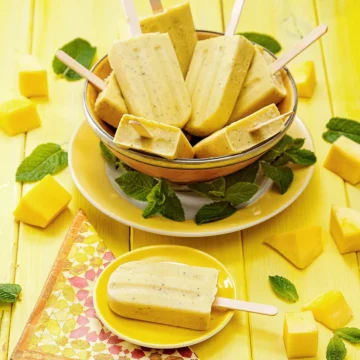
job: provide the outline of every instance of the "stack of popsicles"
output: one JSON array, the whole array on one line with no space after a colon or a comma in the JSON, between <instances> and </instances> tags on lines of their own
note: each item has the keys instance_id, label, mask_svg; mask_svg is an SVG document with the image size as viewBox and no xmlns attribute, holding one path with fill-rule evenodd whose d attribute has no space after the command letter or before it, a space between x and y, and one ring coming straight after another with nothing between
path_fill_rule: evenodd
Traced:
<instances>
[{"instance_id":1,"label":"stack of popsicles","mask_svg":"<svg viewBox=\"0 0 360 360\"><path fill-rule=\"evenodd\" d=\"M255 46L242 36L234 35L244 1L237 0L225 36L214 37L206 40L198 41L189 4L185 3L166 10L163 9L159 0L150 0L155 13L139 22L133 2L122 0L128 20L132 36L129 40L114 42L109 53L109 61L113 71L107 80L107 85L99 94L95 106L95 111L100 119L117 128L114 140L118 146L152 154L169 159L198 157L202 158L215 157L241 153L274 136L283 129L285 121L291 113L281 117L276 105L286 97L287 91L283 80L286 75L282 67L296 55L289 53L279 60L275 60L270 54L259 46ZM324 26L321 35L312 33L296 46L299 54L299 48L304 49L327 31ZM193 148L189 140L191 135L204 138Z\"/></svg>"}]
</instances>

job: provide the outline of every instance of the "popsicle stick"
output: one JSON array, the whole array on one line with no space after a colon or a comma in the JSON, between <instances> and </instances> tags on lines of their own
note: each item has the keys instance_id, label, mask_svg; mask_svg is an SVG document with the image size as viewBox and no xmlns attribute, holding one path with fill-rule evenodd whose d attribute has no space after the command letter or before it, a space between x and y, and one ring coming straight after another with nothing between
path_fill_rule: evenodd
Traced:
<instances>
[{"instance_id":1,"label":"popsicle stick","mask_svg":"<svg viewBox=\"0 0 360 360\"><path fill-rule=\"evenodd\" d=\"M150 0L151 5L153 13L163 12L162 11L164 10L162 5L161 0Z\"/></svg>"},{"instance_id":2,"label":"popsicle stick","mask_svg":"<svg viewBox=\"0 0 360 360\"><path fill-rule=\"evenodd\" d=\"M254 132L262 128L263 127L280 120L289 116L293 114L295 112L292 111L288 112L279 116L269 120L254 127L247 131L250 133Z\"/></svg>"},{"instance_id":3,"label":"popsicle stick","mask_svg":"<svg viewBox=\"0 0 360 360\"><path fill-rule=\"evenodd\" d=\"M243 311L260 314L272 316L276 315L278 313L278 309L274 306L255 303L238 300L219 297L216 297L212 307L228 308L227 309Z\"/></svg>"},{"instance_id":4,"label":"popsicle stick","mask_svg":"<svg viewBox=\"0 0 360 360\"><path fill-rule=\"evenodd\" d=\"M56 57L67 66L78 74L82 76L95 86L100 90L104 90L106 86L105 82L93 73L63 51L59 49L56 53Z\"/></svg>"},{"instance_id":5,"label":"popsicle stick","mask_svg":"<svg viewBox=\"0 0 360 360\"><path fill-rule=\"evenodd\" d=\"M227 27L225 32L225 36L233 36L235 33L243 8L245 1L246 0L236 0L235 4L233 8L229 23Z\"/></svg>"},{"instance_id":6,"label":"popsicle stick","mask_svg":"<svg viewBox=\"0 0 360 360\"><path fill-rule=\"evenodd\" d=\"M321 24L315 29L310 33L303 38L296 46L286 53L280 58L273 63L272 63L270 67L272 74L274 74L282 68L297 56L300 54L312 44L327 32L328 28L326 24Z\"/></svg>"},{"instance_id":7,"label":"popsicle stick","mask_svg":"<svg viewBox=\"0 0 360 360\"><path fill-rule=\"evenodd\" d=\"M134 37L138 36L142 34L142 32L139 20L136 13L135 6L133 0L122 0L123 7L125 12L130 30L131 35Z\"/></svg>"},{"instance_id":8,"label":"popsicle stick","mask_svg":"<svg viewBox=\"0 0 360 360\"><path fill-rule=\"evenodd\" d=\"M153 137L141 123L137 121L131 120L127 123L132 126L135 131L142 137L152 139L150 138L154 138Z\"/></svg>"}]
</instances>

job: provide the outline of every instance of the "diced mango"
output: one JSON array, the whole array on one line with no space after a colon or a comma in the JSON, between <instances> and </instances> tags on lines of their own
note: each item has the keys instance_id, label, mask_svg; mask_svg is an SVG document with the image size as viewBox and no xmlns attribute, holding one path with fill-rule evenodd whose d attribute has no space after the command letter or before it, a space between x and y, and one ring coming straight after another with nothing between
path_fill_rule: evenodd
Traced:
<instances>
[{"instance_id":1,"label":"diced mango","mask_svg":"<svg viewBox=\"0 0 360 360\"><path fill-rule=\"evenodd\" d=\"M311 357L315 357L317 355L318 347L318 329L313 315L311 311L305 311L307 312L293 313L286 313L285 317L283 333L283 338L288 358L291 359Z\"/></svg>"},{"instance_id":2,"label":"diced mango","mask_svg":"<svg viewBox=\"0 0 360 360\"><path fill-rule=\"evenodd\" d=\"M26 97L44 96L48 96L48 85L47 72L45 68L41 65L39 61L35 56L31 55L25 55L20 59L19 66L19 89L21 94Z\"/></svg>"},{"instance_id":3,"label":"diced mango","mask_svg":"<svg viewBox=\"0 0 360 360\"><path fill-rule=\"evenodd\" d=\"M18 220L28 224L38 226L44 228L50 224L68 205L72 197L51 175L47 175L26 194L21 200L18 206L14 212L14 216Z\"/></svg>"},{"instance_id":4,"label":"diced mango","mask_svg":"<svg viewBox=\"0 0 360 360\"><path fill-rule=\"evenodd\" d=\"M322 294L317 297L306 304L301 310L306 311L311 310L315 318L315 319L330 329L338 329L346 326L353 316L353 312L343 296L342 292L336 290L332 290Z\"/></svg>"},{"instance_id":5,"label":"diced mango","mask_svg":"<svg viewBox=\"0 0 360 360\"><path fill-rule=\"evenodd\" d=\"M360 212L354 209L349 208L345 207L333 206L331 211L330 224L330 231L338 247L339 251L343 254L360 251Z\"/></svg>"},{"instance_id":6,"label":"diced mango","mask_svg":"<svg viewBox=\"0 0 360 360\"><path fill-rule=\"evenodd\" d=\"M311 98L313 94L316 83L315 66L313 61L307 61L294 68L292 72L293 77L294 77L298 92L298 95L301 97Z\"/></svg>"},{"instance_id":7,"label":"diced mango","mask_svg":"<svg viewBox=\"0 0 360 360\"><path fill-rule=\"evenodd\" d=\"M124 100L119 86L114 72L112 72L106 80L107 86L103 91L99 93L95 103L95 111L97 115L100 119L117 128L121 119L123 115L128 113L128 111Z\"/></svg>"},{"instance_id":8,"label":"diced mango","mask_svg":"<svg viewBox=\"0 0 360 360\"><path fill-rule=\"evenodd\" d=\"M313 262L323 251L322 236L322 228L319 226L314 226L305 228L280 234L267 238L264 242L275 249L296 266L301 269L305 268Z\"/></svg>"},{"instance_id":9,"label":"diced mango","mask_svg":"<svg viewBox=\"0 0 360 360\"><path fill-rule=\"evenodd\" d=\"M360 144L353 141L346 137L342 136L333 143L327 156L324 163L324 167L331 171L335 173L345 180L354 185L360 182Z\"/></svg>"},{"instance_id":10,"label":"diced mango","mask_svg":"<svg viewBox=\"0 0 360 360\"><path fill-rule=\"evenodd\" d=\"M12 136L21 133L23 133L38 127L42 124L36 108L36 105L28 99L24 97L20 97L15 99L11 100L5 102L0 105L0 126L7 134Z\"/></svg>"}]
</instances>

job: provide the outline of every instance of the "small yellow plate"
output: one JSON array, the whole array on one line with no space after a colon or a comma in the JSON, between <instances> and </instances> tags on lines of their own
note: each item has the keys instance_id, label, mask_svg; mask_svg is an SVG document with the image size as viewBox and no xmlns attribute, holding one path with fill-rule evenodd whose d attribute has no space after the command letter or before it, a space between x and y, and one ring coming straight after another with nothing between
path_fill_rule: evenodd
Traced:
<instances>
[{"instance_id":1,"label":"small yellow plate","mask_svg":"<svg viewBox=\"0 0 360 360\"><path fill-rule=\"evenodd\" d=\"M132 261L137 261L142 260L158 262L175 262L190 265L215 268L219 270L218 291L218 296L230 298L236 298L236 293L234 281L226 268L217 260L208 254L192 248L182 246L168 245L151 246L138 249L125 254L113 261L102 273L96 282L94 294L94 304L97 315L106 327L122 339L141 346L158 349L178 348L193 345L199 343L208 339L223 329L231 319L233 315L233 311L212 310L212 316L210 324L210 328L206 331L199 331L141 321L129 319L117 315L109 308L107 300L107 287L110 276L120 265Z\"/></svg>"},{"instance_id":2,"label":"small yellow plate","mask_svg":"<svg viewBox=\"0 0 360 360\"><path fill-rule=\"evenodd\" d=\"M69 148L69 167L75 184L88 201L99 210L110 217L129 226L145 231L163 235L183 237L202 237L220 235L245 229L263 222L276 215L292 204L306 188L313 174L314 166L306 167L298 167L294 172L294 180L286 194L282 195L274 188L268 191L258 200L252 204L239 210L232 216L222 220L198 226L193 219L182 222L177 222L157 216L145 220L142 215L142 211L117 193L111 184L106 172L106 164L99 147L99 139L94 133L86 121L84 122L74 135ZM310 134L300 119L297 118L289 130L289 135L299 138L305 138L305 149L314 150Z\"/></svg>"}]
</instances>

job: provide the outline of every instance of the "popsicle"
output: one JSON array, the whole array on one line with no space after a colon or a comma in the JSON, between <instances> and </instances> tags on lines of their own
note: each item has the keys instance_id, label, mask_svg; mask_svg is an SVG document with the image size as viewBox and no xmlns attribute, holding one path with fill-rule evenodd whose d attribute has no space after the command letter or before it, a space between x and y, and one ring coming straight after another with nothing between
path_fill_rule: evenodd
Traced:
<instances>
[{"instance_id":1,"label":"popsicle","mask_svg":"<svg viewBox=\"0 0 360 360\"><path fill-rule=\"evenodd\" d=\"M136 261L120 265L111 275L108 284L108 304L115 313L123 317L198 330L207 330L210 324L212 306L229 308L254 312L270 315L274 315L278 312L275 307L266 305L244 302L237 300L216 297L219 271L217 269L194 266L189 266L177 263Z\"/></svg>"},{"instance_id":2,"label":"popsicle","mask_svg":"<svg viewBox=\"0 0 360 360\"><path fill-rule=\"evenodd\" d=\"M189 119L191 112L191 104L176 54L168 34L153 33L147 34L142 34L140 24L135 12L133 1L129 0L123 0L124 8L128 18L131 32L133 37L125 41L118 41L113 44L109 53L109 62L115 73L127 106L130 113L147 119L182 128Z\"/></svg>"},{"instance_id":3,"label":"popsicle","mask_svg":"<svg viewBox=\"0 0 360 360\"><path fill-rule=\"evenodd\" d=\"M147 119L126 114L122 118L114 138L114 142L121 147L127 149L129 148L160 156L168 159L185 158L194 158L194 151L191 145L182 131L177 127L148 120Z\"/></svg>"},{"instance_id":4,"label":"popsicle","mask_svg":"<svg viewBox=\"0 0 360 360\"><path fill-rule=\"evenodd\" d=\"M207 136L223 127L228 122L235 105L255 51L254 46L246 39L242 36L234 36L234 34L243 4L243 1L237 0L234 7L231 20L224 36L216 37L201 41L197 43L186 80L186 84L191 98L193 109L192 116L185 126L185 130L192 135L203 137Z\"/></svg>"},{"instance_id":5,"label":"popsicle","mask_svg":"<svg viewBox=\"0 0 360 360\"><path fill-rule=\"evenodd\" d=\"M258 144L268 139L281 131L284 126L284 121L292 112L281 115L275 104L271 104L245 118L231 124L202 140L194 146L195 153L195 157L202 158L216 157L237 154L249 149Z\"/></svg>"},{"instance_id":6,"label":"popsicle","mask_svg":"<svg viewBox=\"0 0 360 360\"><path fill-rule=\"evenodd\" d=\"M302 39L296 46L286 53L279 59L275 61L271 55L258 47L252 64L250 68L239 96L230 118L229 123L236 121L258 110L267 105L273 103L278 104L286 95L286 90L283 81L284 72L283 67L301 53L308 47L327 32L327 26L322 24Z\"/></svg>"},{"instance_id":7,"label":"popsicle","mask_svg":"<svg viewBox=\"0 0 360 360\"><path fill-rule=\"evenodd\" d=\"M196 44L198 40L192 15L189 3L185 3L174 6L164 10L160 0L150 0L154 14L151 16L141 19L140 24L143 33L152 33L156 32L163 33L168 33L174 47L184 77L186 77Z\"/></svg>"}]
</instances>

